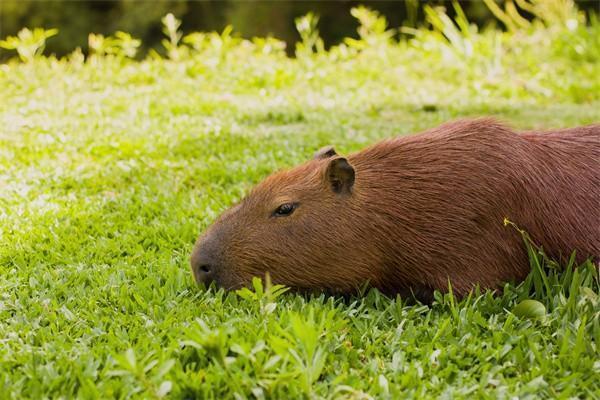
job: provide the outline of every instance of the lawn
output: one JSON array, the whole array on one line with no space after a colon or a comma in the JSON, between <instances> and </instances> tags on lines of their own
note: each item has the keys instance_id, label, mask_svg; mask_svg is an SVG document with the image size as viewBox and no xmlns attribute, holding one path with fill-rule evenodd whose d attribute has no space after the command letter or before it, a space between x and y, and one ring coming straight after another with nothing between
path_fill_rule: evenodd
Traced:
<instances>
[{"instance_id":1,"label":"lawn","mask_svg":"<svg viewBox=\"0 0 600 400\"><path fill-rule=\"evenodd\" d=\"M300 295L256 283L255 290L236 293L195 286L189 266L189 254L196 236L219 214L272 171L302 162L322 145L333 144L342 155L386 137L415 133L453 118L492 114L517 128L555 128L600 122L600 24L595 18L584 22L574 9L562 19L541 18L526 26L478 31L459 18L455 21L430 8L430 25L399 41L388 34L380 19L365 10L354 12L360 21L359 38L323 51L309 18L299 25L304 36L293 57L287 56L276 39L241 40L231 33L191 34L180 41L172 34L165 57L154 53L140 60L129 59L136 44L128 35L96 39L91 57L77 51L63 59L25 53L0 67L0 398L326 398L594 398L600 398L600 287L597 268L590 264L563 273L537 265L547 260L532 249L534 271L523 285L507 284L502 294L476 293L462 301L439 293L432 305L415 304L368 290L349 298ZM537 299L544 315L536 319L514 307L524 299Z\"/></svg>"}]
</instances>

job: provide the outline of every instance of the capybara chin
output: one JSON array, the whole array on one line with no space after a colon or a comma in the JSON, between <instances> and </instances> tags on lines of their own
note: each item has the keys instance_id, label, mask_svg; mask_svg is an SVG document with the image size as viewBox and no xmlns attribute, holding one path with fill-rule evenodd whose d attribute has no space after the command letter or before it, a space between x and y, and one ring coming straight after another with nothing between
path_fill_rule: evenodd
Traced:
<instances>
[{"instance_id":1,"label":"capybara chin","mask_svg":"<svg viewBox=\"0 0 600 400\"><path fill-rule=\"evenodd\" d=\"M503 224L505 217L527 232L534 242L554 259L563 261L575 251L579 262L600 256L600 125L542 132L517 132L491 119L476 119L451 122L417 135L387 139L346 157L339 156L331 146L318 151L312 159L294 168L273 174L256 186L246 198L218 218L197 241L191 257L192 269L197 282L211 283L230 289L248 285L253 276L264 277L268 271L273 282L304 290L323 290L341 293L351 292L366 282L386 293L413 294L422 299L430 299L434 290L447 291L449 281L457 295L463 296L476 286L494 289L506 282L522 280L530 270L525 244L515 228Z\"/></svg>"}]
</instances>

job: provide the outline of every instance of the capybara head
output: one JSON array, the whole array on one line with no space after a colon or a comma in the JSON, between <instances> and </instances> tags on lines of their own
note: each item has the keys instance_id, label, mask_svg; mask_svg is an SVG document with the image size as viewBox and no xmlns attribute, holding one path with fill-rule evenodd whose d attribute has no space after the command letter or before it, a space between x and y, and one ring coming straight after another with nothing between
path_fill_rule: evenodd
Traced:
<instances>
[{"instance_id":1,"label":"capybara head","mask_svg":"<svg viewBox=\"0 0 600 400\"><path fill-rule=\"evenodd\" d=\"M297 289L316 288L337 291L346 291L376 276L376 271L365 267L373 265L377 258L377 250L356 225L353 216L357 214L360 188L355 182L355 171L346 158L338 156L333 148L327 147L318 151L313 159L292 169L273 174L256 186L246 198L220 216L197 241L191 257L192 268L196 282L208 284L214 280L218 286L231 289L247 285L254 276L263 278L267 272L274 283L283 284Z\"/></svg>"}]
</instances>

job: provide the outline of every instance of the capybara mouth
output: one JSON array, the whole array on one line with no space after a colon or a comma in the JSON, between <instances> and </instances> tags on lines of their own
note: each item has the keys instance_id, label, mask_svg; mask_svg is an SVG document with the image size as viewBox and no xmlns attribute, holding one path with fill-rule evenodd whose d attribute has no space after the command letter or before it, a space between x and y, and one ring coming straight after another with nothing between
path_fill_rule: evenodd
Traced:
<instances>
[{"instance_id":1,"label":"capybara mouth","mask_svg":"<svg viewBox=\"0 0 600 400\"><path fill-rule=\"evenodd\" d=\"M245 287L250 288L252 287L252 285L249 281L249 283L236 282L238 283L220 283L216 280L215 285L216 287L221 289L221 288L225 290L226 291L235 291L241 289Z\"/></svg>"},{"instance_id":2,"label":"capybara mouth","mask_svg":"<svg viewBox=\"0 0 600 400\"><path fill-rule=\"evenodd\" d=\"M204 285L205 288L213 287L217 289L223 289L227 291L234 291L242 288L247 287L251 288L251 281L247 283L241 280L237 280L233 279L223 276L225 271L218 271L220 272L206 274L202 271L199 275L194 271L194 277L196 284L200 285ZM222 268L226 271L226 266Z\"/></svg>"}]
</instances>

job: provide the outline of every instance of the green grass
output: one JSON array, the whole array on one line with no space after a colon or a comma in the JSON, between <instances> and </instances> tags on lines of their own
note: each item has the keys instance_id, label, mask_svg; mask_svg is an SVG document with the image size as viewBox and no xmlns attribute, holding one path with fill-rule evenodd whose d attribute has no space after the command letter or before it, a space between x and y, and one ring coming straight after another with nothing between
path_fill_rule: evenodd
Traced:
<instances>
[{"instance_id":1,"label":"green grass","mask_svg":"<svg viewBox=\"0 0 600 400\"><path fill-rule=\"evenodd\" d=\"M562 273L537 265L545 260L532 250L534 272L522 286L507 285L502 295L476 294L461 301L439 293L432 305L411 304L370 291L349 299L281 293L277 287L237 293L201 289L194 284L187 261L195 238L214 218L270 172L306 160L318 147L333 143L340 154L350 152L385 137L416 132L452 118L493 114L519 128L551 128L600 121L600 25L596 22L573 29L539 23L513 33L453 31L450 25L418 30L415 39L391 42L382 30L364 20L361 40L324 52L300 48L297 59L286 57L276 40L241 41L223 33L192 37L166 60L154 56L137 63L118 53L84 59L77 53L64 60L36 56L26 62L11 61L0 68L0 398L84 397L261 398L513 398L600 398L600 289L597 268L590 264ZM536 299L547 309L544 318L530 318L511 309L528 297Z\"/></svg>"}]
</instances>

